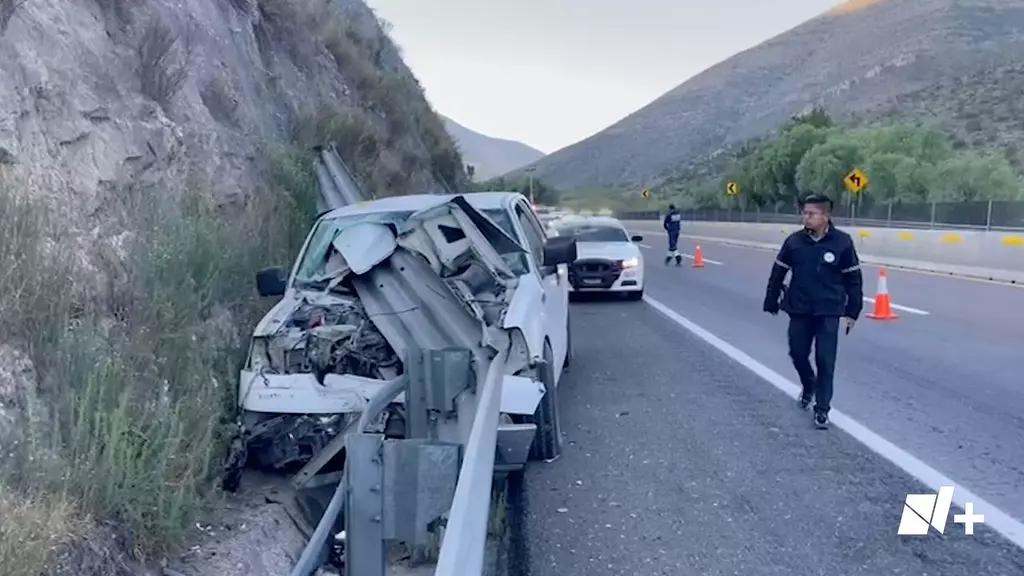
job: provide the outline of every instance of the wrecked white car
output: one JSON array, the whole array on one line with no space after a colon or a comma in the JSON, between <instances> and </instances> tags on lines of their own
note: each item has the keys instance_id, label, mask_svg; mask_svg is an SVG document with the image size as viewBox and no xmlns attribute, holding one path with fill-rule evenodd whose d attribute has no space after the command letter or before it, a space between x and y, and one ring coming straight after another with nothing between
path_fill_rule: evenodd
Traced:
<instances>
[{"instance_id":1,"label":"wrecked white car","mask_svg":"<svg viewBox=\"0 0 1024 576\"><path fill-rule=\"evenodd\" d=\"M562 371L571 357L568 323L568 280L565 266L575 260L575 243L559 237L549 240L525 198L515 193L486 193L451 196L422 195L381 199L334 210L318 218L289 275L279 268L261 271L256 279L261 296L283 296L253 332L248 360L240 374L238 397L241 418L224 485L233 490L246 463L279 471L308 463L358 419L373 395L406 373L409 349L486 342L490 330L501 329L511 333L517 353L508 364L501 409L510 435L522 439L523 422L531 424L527 447L532 458L553 459L561 450L555 390ZM404 437L408 426L399 395L380 423L381 432L390 437ZM508 448L500 464L513 470L527 459L525 451Z\"/></svg>"}]
</instances>

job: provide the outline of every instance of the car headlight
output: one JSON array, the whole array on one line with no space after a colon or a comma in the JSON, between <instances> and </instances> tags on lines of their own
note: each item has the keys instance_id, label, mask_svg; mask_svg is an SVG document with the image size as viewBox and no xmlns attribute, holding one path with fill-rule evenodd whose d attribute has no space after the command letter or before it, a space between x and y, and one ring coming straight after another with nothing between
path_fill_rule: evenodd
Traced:
<instances>
[{"instance_id":1,"label":"car headlight","mask_svg":"<svg viewBox=\"0 0 1024 576\"><path fill-rule=\"evenodd\" d=\"M640 263L638 258L634 257L620 261L620 267L624 269L635 268L639 267Z\"/></svg>"},{"instance_id":2,"label":"car headlight","mask_svg":"<svg viewBox=\"0 0 1024 576\"><path fill-rule=\"evenodd\" d=\"M252 338L248 367L250 371L259 372L270 367L270 362L268 357L269 353L269 346L266 338Z\"/></svg>"}]
</instances>

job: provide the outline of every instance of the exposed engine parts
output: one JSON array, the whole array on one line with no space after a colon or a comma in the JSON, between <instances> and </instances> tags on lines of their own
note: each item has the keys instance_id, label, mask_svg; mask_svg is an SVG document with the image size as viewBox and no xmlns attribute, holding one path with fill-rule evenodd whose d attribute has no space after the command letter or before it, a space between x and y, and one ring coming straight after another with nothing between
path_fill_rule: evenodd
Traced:
<instances>
[{"instance_id":1,"label":"exposed engine parts","mask_svg":"<svg viewBox=\"0 0 1024 576\"><path fill-rule=\"evenodd\" d=\"M345 374L367 378L381 379L400 372L398 357L365 313L358 301L333 298L334 302L329 304L306 303L299 307L279 331L264 344L264 352L268 360L270 372L287 374L312 373L322 386L326 374Z\"/></svg>"}]
</instances>

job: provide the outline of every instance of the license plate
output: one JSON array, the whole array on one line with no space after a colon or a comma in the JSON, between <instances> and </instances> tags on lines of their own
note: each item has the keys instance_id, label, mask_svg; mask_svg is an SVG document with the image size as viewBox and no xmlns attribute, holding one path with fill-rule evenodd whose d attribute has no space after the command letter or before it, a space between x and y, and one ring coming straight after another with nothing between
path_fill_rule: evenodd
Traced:
<instances>
[{"instance_id":1,"label":"license plate","mask_svg":"<svg viewBox=\"0 0 1024 576\"><path fill-rule=\"evenodd\" d=\"M598 278L587 278L582 280L585 285L598 285L602 284L602 280Z\"/></svg>"}]
</instances>

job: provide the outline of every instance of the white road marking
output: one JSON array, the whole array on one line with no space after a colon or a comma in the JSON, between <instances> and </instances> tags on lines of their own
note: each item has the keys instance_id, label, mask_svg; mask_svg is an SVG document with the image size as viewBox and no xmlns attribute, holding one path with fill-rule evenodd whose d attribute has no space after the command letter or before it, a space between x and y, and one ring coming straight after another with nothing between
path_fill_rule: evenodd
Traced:
<instances>
[{"instance_id":1,"label":"white road marking","mask_svg":"<svg viewBox=\"0 0 1024 576\"><path fill-rule=\"evenodd\" d=\"M708 263L720 266L724 265L722 262L710 259L705 257L704 260L707 264ZM694 255L683 253L683 256L691 260L695 259Z\"/></svg>"},{"instance_id":2,"label":"white road marking","mask_svg":"<svg viewBox=\"0 0 1024 576\"><path fill-rule=\"evenodd\" d=\"M885 267L890 270L898 270L909 273L941 277L956 280L997 285L1011 288L1024 289L1024 283L990 279L971 275L965 275L907 267L894 264L884 264L873 262L862 262L862 266L877 268ZM724 238L712 238L689 235L684 233L679 237L701 240L705 242L746 249L771 252L777 252L778 248L769 248L765 246L757 246L746 243L742 240L732 240ZM663 231L640 229L636 229L645 233L667 235Z\"/></svg>"},{"instance_id":3,"label":"white road marking","mask_svg":"<svg viewBox=\"0 0 1024 576\"><path fill-rule=\"evenodd\" d=\"M724 266L724 263L716 260L711 259L704 257L704 262L720 266ZM692 260L696 257L694 255L686 253L682 253L683 256L688 259ZM653 247L645 244L637 244L641 247L647 249L653 249Z\"/></svg>"},{"instance_id":4,"label":"white road marking","mask_svg":"<svg viewBox=\"0 0 1024 576\"><path fill-rule=\"evenodd\" d=\"M923 315L930 315L930 312L925 311L914 308L909 307L900 305L894 303L890 305L892 308L904 311L912 314ZM868 297L863 297L863 301L873 304L875 303L875 299Z\"/></svg>"},{"instance_id":5,"label":"white road marking","mask_svg":"<svg viewBox=\"0 0 1024 576\"><path fill-rule=\"evenodd\" d=\"M852 418L833 408L830 412L830 419L836 426L849 434L873 451L891 462L936 492L942 486L954 486L954 501L962 510L970 500L980 512L985 514L986 524L1001 534L1020 548L1024 548L1024 524L994 506L970 490L872 431ZM669 319L692 333L765 380L795 400L802 390L799 386L756 360L747 354L649 296L645 296L644 301ZM895 501L891 504L895 507L902 507L903 501ZM879 528L895 532L896 526Z\"/></svg>"}]
</instances>

